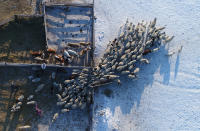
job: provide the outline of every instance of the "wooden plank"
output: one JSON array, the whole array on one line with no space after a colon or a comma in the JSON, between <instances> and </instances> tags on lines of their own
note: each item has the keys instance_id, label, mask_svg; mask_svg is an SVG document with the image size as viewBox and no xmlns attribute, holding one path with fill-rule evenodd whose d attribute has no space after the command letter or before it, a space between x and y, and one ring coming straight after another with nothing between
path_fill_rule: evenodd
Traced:
<instances>
[{"instance_id":1,"label":"wooden plank","mask_svg":"<svg viewBox=\"0 0 200 131\"><path fill-rule=\"evenodd\" d=\"M89 8L93 7L93 4L88 4L82 3L84 4L74 3L62 3L64 4L56 3L48 3L50 2L44 4L47 6L69 6L82 7L91 7Z\"/></svg>"},{"instance_id":2,"label":"wooden plank","mask_svg":"<svg viewBox=\"0 0 200 131\"><path fill-rule=\"evenodd\" d=\"M43 15L37 14L32 15L22 14L17 14L13 16L20 17L31 17L29 18L34 17L43 17Z\"/></svg>"},{"instance_id":3,"label":"wooden plank","mask_svg":"<svg viewBox=\"0 0 200 131\"><path fill-rule=\"evenodd\" d=\"M47 30L46 17L46 8L44 7L46 7L44 3L43 8L44 19L45 31L45 35L47 48L48 48L48 44L47 35Z\"/></svg>"},{"instance_id":4,"label":"wooden plank","mask_svg":"<svg viewBox=\"0 0 200 131\"><path fill-rule=\"evenodd\" d=\"M91 62L91 66L95 66L94 60L94 56L95 42L95 33L94 28L95 30L94 25L94 17L95 19L94 14L94 8L95 7L93 6L92 10L92 21L93 19L92 24L92 43L91 52L89 52L93 55L92 56L91 60L92 58ZM94 0L93 0L93 4L94 5L94 4Z\"/></svg>"},{"instance_id":5,"label":"wooden plank","mask_svg":"<svg viewBox=\"0 0 200 131\"><path fill-rule=\"evenodd\" d=\"M16 67L25 67L32 66L41 67L41 64L33 64L19 63L14 63L4 62L0 62L0 67L10 66L13 67L11 66ZM88 69L91 67L79 66L63 66L51 64L47 64L47 66L45 67L50 68L48 67L55 68L72 68L79 69L88 68Z\"/></svg>"},{"instance_id":6,"label":"wooden plank","mask_svg":"<svg viewBox=\"0 0 200 131\"><path fill-rule=\"evenodd\" d=\"M93 59L94 55L94 43L95 45L94 36L94 0L93 0L92 15L92 32L91 36L92 34L91 47L91 51L88 52L93 54L91 55L92 54L88 54L92 57L91 60L90 64L92 68L94 65L94 57ZM90 126L90 130L94 130L92 129L93 127L93 123L92 119L93 121L94 112L94 108L95 108L93 104L94 102L94 90L96 89L93 89L92 94L92 101L90 113L89 119L90 118L89 124Z\"/></svg>"}]
</instances>

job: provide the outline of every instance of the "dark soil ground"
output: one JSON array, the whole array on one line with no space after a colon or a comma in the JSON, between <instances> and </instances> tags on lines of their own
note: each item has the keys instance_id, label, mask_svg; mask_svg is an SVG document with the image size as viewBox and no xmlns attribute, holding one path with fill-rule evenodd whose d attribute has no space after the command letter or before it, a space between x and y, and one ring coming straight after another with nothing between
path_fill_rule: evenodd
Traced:
<instances>
[{"instance_id":1,"label":"dark soil ground","mask_svg":"<svg viewBox=\"0 0 200 131\"><path fill-rule=\"evenodd\" d=\"M31 5L32 1L36 1L34 0L0 0L0 23L9 19L12 17L14 16L12 15L19 14L31 14L32 12L32 7Z\"/></svg>"},{"instance_id":2,"label":"dark soil ground","mask_svg":"<svg viewBox=\"0 0 200 131\"><path fill-rule=\"evenodd\" d=\"M32 94L34 95L34 99L32 99L38 102L39 109L40 107L44 113L54 108L51 107L55 107L56 102L56 98L55 95L51 95L50 91L51 83L52 83L49 76L51 75L52 71L48 71L48 70L42 73L43 72L38 71L34 71L29 68L9 67L0 67L0 117L0 130L3 131L14 131L18 126L23 125L31 125L29 124L36 122L37 124L38 119L41 119L36 114L32 105L26 105L26 100L23 101L23 104L21 110L17 112L13 113L10 110L14 103L16 103L16 98L23 94L25 98ZM36 75L40 76L42 82L36 83L32 83L27 77L31 75ZM62 71L58 71L56 77L56 81L60 82L64 80L65 78L66 72ZM45 85L45 88L39 93L38 94L34 94L34 90L42 83L46 84ZM20 88L17 92L13 92L10 87L10 85L12 81ZM54 90L54 94L57 91L55 90Z\"/></svg>"},{"instance_id":3,"label":"dark soil ground","mask_svg":"<svg viewBox=\"0 0 200 131\"><path fill-rule=\"evenodd\" d=\"M1 27L0 28L0 62L22 63L32 63L33 59L30 53L32 51L40 51L45 49L45 36L43 23L43 19L41 18L36 18L32 19L22 20L17 21L13 21Z\"/></svg>"}]
</instances>

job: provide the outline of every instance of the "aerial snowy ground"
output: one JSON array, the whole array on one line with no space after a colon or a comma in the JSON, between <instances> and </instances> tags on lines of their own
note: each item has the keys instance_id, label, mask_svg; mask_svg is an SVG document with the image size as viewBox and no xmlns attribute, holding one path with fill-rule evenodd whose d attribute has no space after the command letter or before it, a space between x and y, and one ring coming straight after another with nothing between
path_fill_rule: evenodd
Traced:
<instances>
[{"instance_id":1,"label":"aerial snowy ground","mask_svg":"<svg viewBox=\"0 0 200 131\"><path fill-rule=\"evenodd\" d=\"M99 57L103 52L109 40L113 40L118 34L120 26L124 24L127 18L135 24L143 20L150 22L156 16L158 21L158 26L166 26L166 33L169 35L174 35L175 39L157 52L147 55L151 63L148 65L141 65L141 71L138 79L133 81L126 78L122 78L122 86L112 85L103 87L96 92L94 100L93 130L100 131L134 131L145 131L190 130L195 131L200 130L200 52L200 1L196 0L136 0L95 0L95 15L97 18L95 25L95 34L96 56ZM177 51L182 44L184 48L180 54L177 53L171 57L164 56L169 50L173 50ZM112 91L111 97L108 97L103 94L104 90L110 88Z\"/></svg>"}]
</instances>

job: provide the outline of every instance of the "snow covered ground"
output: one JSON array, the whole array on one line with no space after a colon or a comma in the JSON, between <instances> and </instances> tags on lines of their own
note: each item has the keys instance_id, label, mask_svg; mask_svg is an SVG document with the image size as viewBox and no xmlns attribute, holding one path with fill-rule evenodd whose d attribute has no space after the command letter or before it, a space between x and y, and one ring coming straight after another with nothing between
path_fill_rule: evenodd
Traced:
<instances>
[{"instance_id":1,"label":"snow covered ground","mask_svg":"<svg viewBox=\"0 0 200 131\"><path fill-rule=\"evenodd\" d=\"M95 15L97 18L95 25L95 34L96 56L99 57L103 52L109 40L113 40L118 34L120 26L124 24L127 18L135 24L143 20L150 22L156 16L158 21L158 26L166 26L165 32L169 35L174 35L175 39L157 52L148 55L147 58L149 58L151 63L148 65L140 65L141 71L137 80L133 81L123 77L121 86L111 85L103 87L95 93L94 107L93 130L100 131L134 131L145 131L190 130L195 131L200 130L200 52L200 0L127 0L95 0ZM168 50L173 50L177 51L182 44L184 48L180 54L177 53L170 57L165 56ZM110 88L112 91L111 97L108 97L103 94L104 90Z\"/></svg>"},{"instance_id":2,"label":"snow covered ground","mask_svg":"<svg viewBox=\"0 0 200 131\"><path fill-rule=\"evenodd\" d=\"M54 48L57 50L61 50L66 47L66 44L70 42L72 43L85 42L91 42L92 36L92 28L91 30L92 22L92 8L82 7L76 7L68 6L70 7L62 6L46 6L46 13L47 29L47 33L48 47L50 48Z\"/></svg>"}]
</instances>

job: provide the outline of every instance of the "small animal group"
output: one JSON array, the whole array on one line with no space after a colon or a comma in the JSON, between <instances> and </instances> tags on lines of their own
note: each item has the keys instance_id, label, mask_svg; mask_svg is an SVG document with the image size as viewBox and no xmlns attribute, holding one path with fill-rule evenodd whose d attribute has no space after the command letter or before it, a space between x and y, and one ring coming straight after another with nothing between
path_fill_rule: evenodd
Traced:
<instances>
[{"instance_id":1,"label":"small animal group","mask_svg":"<svg viewBox=\"0 0 200 131\"><path fill-rule=\"evenodd\" d=\"M33 51L29 53L35 58L33 59L39 62L46 63L48 62L48 58L50 58L47 56L54 56L54 59L62 64L66 63L70 63L72 62L74 58L80 57L84 55L90 50L91 50L90 45L91 47L91 43L89 42L82 42L78 43L67 43L67 46L64 47L67 49L65 49L60 52L59 53L56 49L50 48L49 48L45 51ZM79 52L78 52L74 50L79 50Z\"/></svg>"},{"instance_id":2,"label":"small animal group","mask_svg":"<svg viewBox=\"0 0 200 131\"><path fill-rule=\"evenodd\" d=\"M14 104L11 108L11 112L16 112L20 110L22 105L24 101L24 97L25 99L24 95L20 95L17 99L17 103ZM32 95L31 95L27 97L27 103L25 104L30 105L35 105L36 103L36 101L30 101L32 100L34 96Z\"/></svg>"}]
</instances>

